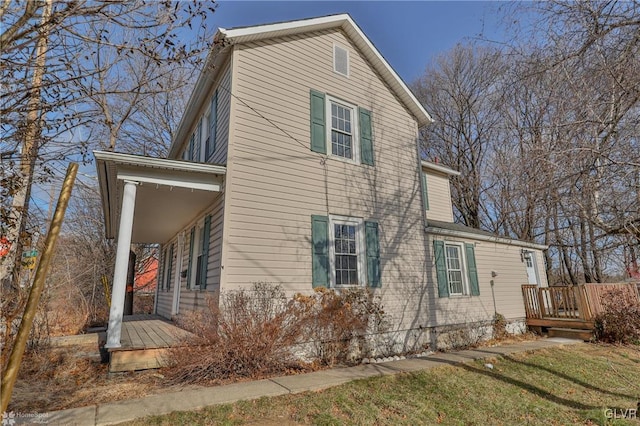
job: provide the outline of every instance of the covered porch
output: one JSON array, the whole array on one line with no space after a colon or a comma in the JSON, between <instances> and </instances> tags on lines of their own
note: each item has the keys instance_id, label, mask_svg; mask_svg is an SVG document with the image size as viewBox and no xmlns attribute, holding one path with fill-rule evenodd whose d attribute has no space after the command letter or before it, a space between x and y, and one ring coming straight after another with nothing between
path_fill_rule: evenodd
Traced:
<instances>
[{"instance_id":1,"label":"covered porch","mask_svg":"<svg viewBox=\"0 0 640 426\"><path fill-rule=\"evenodd\" d=\"M123 317L121 336L121 347L109 349L110 355L109 372L117 372L159 368L166 365L167 353L170 348L177 347L184 345L191 335L188 331L181 329L165 319L155 315L132 315Z\"/></svg>"},{"instance_id":2,"label":"covered porch","mask_svg":"<svg viewBox=\"0 0 640 426\"><path fill-rule=\"evenodd\" d=\"M153 358L150 351L168 348L178 340L168 337L179 333L174 330L169 333L169 326L181 330L159 317L148 318L142 322L123 317L129 254L131 243L161 244L166 242L188 225L197 215L208 207L221 195L227 167L211 164L165 159L94 150L107 238L117 238L117 244L107 336L105 347L111 352L112 362L120 363L125 356L129 359L128 364L136 364L129 360L138 353L142 360L140 365L145 363L144 359ZM177 300L180 291L176 286L173 297ZM180 271L175 270L176 280Z\"/></svg>"}]
</instances>

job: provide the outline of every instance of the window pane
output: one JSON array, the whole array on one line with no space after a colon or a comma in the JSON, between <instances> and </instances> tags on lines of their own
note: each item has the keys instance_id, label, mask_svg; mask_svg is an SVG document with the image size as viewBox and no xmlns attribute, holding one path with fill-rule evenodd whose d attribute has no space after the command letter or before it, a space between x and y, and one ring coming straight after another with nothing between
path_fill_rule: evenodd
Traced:
<instances>
[{"instance_id":1,"label":"window pane","mask_svg":"<svg viewBox=\"0 0 640 426\"><path fill-rule=\"evenodd\" d=\"M335 240L334 244L335 250L335 268L336 284L341 285L358 284L358 263L356 241L356 229L355 225L341 224L335 224L334 227Z\"/></svg>"}]
</instances>

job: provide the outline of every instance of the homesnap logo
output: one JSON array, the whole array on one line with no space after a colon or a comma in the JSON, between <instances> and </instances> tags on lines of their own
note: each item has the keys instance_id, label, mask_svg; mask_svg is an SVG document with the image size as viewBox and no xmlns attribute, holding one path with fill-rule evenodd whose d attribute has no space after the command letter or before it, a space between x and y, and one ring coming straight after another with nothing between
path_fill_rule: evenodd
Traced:
<instances>
[{"instance_id":1,"label":"homesnap logo","mask_svg":"<svg viewBox=\"0 0 640 426\"><path fill-rule=\"evenodd\" d=\"M11 426L15 425L15 413L13 412L4 412L2 416L2 426Z\"/></svg>"}]
</instances>

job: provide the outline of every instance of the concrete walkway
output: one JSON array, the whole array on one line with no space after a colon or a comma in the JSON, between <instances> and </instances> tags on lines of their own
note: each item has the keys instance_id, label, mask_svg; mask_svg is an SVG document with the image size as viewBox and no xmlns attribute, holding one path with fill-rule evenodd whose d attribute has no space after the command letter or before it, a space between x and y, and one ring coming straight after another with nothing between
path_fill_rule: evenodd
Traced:
<instances>
[{"instance_id":1,"label":"concrete walkway","mask_svg":"<svg viewBox=\"0 0 640 426\"><path fill-rule=\"evenodd\" d=\"M128 421L147 416L168 414L174 411L192 411L215 405L274 396L321 390L359 379L425 370L445 364L457 364L485 358L577 343L582 341L562 338L549 338L500 346L432 354L428 356L373 364L365 364L352 367L337 368L309 373L227 385L154 395L134 400L123 401L52 412L40 415L38 423L54 425L110 425Z\"/></svg>"}]
</instances>

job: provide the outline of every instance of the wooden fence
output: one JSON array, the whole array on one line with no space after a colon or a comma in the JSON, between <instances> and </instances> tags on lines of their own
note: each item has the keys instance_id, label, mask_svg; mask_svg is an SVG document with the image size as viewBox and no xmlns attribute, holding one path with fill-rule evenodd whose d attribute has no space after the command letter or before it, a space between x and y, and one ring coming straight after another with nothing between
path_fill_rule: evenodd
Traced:
<instances>
[{"instance_id":1,"label":"wooden fence","mask_svg":"<svg viewBox=\"0 0 640 426\"><path fill-rule=\"evenodd\" d=\"M592 321L596 315L603 311L602 302L602 296L611 291L617 289L622 290L627 297L638 302L640 298L636 284L621 283L617 284L594 284L590 283L576 286L548 287L539 287L535 285L522 285L524 304L527 319L550 319Z\"/></svg>"}]
</instances>

